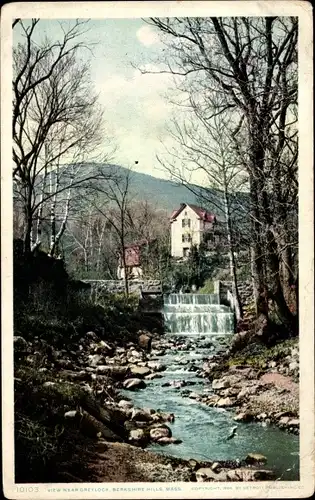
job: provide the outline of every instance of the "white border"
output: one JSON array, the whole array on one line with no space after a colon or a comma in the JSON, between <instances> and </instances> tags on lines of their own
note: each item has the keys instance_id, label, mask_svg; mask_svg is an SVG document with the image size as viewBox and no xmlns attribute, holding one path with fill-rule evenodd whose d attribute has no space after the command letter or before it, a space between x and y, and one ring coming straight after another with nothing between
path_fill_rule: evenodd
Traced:
<instances>
[{"instance_id":1,"label":"white border","mask_svg":"<svg viewBox=\"0 0 315 500\"><path fill-rule=\"evenodd\" d=\"M312 48L312 6L307 1L211 1L205 2L193 1L177 2L173 1L159 2L117 2L13 3L3 6L1 14L1 166L1 209L2 301L2 395L3 411L2 426L3 448L3 481L5 497L17 499L46 499L135 498L245 498L261 497L306 498L314 492L314 314L313 237L314 224L313 211L313 135ZM34 484L21 485L18 489L14 483L14 450L13 397L13 325L12 308L13 298L12 275L12 183L11 176L12 154L11 122L12 42L12 19L33 17L57 19L64 18L115 18L185 16L233 16L254 16L277 15L299 17L299 168L299 239L300 353L301 424L300 443L300 481L291 482L219 483L146 483ZM178 486L179 491L168 491L167 486ZM65 488L79 490L65 492ZM48 492L51 487L56 491Z\"/></svg>"}]
</instances>

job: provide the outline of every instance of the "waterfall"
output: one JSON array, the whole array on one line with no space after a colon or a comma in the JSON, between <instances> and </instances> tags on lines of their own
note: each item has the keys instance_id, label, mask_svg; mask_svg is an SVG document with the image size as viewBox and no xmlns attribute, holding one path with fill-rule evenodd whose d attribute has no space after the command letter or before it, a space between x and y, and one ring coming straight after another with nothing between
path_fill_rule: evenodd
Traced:
<instances>
[{"instance_id":1,"label":"waterfall","mask_svg":"<svg viewBox=\"0 0 315 500\"><path fill-rule=\"evenodd\" d=\"M208 294L188 293L186 294L170 294L164 296L164 320L167 331L174 335L207 334L232 334L234 331L234 315L229 307L221 304L220 303L218 294Z\"/></svg>"}]
</instances>

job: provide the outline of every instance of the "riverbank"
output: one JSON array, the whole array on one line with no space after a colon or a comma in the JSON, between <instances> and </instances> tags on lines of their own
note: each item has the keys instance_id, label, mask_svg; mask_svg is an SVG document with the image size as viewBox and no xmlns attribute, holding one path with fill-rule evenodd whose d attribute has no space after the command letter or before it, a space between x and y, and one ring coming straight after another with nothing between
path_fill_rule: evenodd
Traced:
<instances>
[{"instance_id":1,"label":"riverbank","mask_svg":"<svg viewBox=\"0 0 315 500\"><path fill-rule=\"evenodd\" d=\"M209 362L203 363L202 376L209 380L214 393L210 397L204 396L197 397L201 401L210 406L226 408L236 413L234 420L247 422L252 421L260 422L263 426L273 424L289 432L299 435L299 355L298 340L294 339L279 343L271 348L257 344L250 345L236 353L215 357Z\"/></svg>"},{"instance_id":2,"label":"riverbank","mask_svg":"<svg viewBox=\"0 0 315 500\"><path fill-rule=\"evenodd\" d=\"M186 460L147 451L144 447L154 444L166 450L169 445L181 444L181 435L172 435L172 423L176 415L151 408L137 408L124 393L132 395L137 391L145 391L146 385L163 376L166 366L151 358L160 356L169 345L180 349L180 341L169 341L156 334L151 354L136 341L123 345L102 340L93 332L88 332L80 341L75 351L72 347L58 351L38 340L29 343L20 337L15 337L15 352L19 359L16 365L15 378L17 431L18 443L17 463L19 464L19 451L24 438L28 444L36 440L40 430L41 440L33 468L34 477L23 477L22 461L17 471L18 482L40 481L36 476L35 465L44 453L47 463L55 464L55 472L50 468L41 471L41 481L50 482L124 482L143 481L147 482L202 481L244 481L273 479L274 473L264 466L266 459L260 454L250 454L239 460L207 460ZM139 332L141 339L140 344L145 345L146 333ZM36 418L31 414L36 405Z\"/></svg>"}]
</instances>

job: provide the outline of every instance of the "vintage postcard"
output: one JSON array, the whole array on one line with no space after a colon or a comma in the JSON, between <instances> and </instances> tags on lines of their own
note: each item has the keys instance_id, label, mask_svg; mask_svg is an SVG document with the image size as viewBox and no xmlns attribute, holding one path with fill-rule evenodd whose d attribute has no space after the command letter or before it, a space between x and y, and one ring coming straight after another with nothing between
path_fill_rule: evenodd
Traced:
<instances>
[{"instance_id":1,"label":"vintage postcard","mask_svg":"<svg viewBox=\"0 0 315 500\"><path fill-rule=\"evenodd\" d=\"M208 1L122 2L37 2L5 4L1 12L1 146L2 392L3 479L4 495L8 499L187 498L305 498L314 493L314 355L313 79L312 6L307 1Z\"/></svg>"}]
</instances>

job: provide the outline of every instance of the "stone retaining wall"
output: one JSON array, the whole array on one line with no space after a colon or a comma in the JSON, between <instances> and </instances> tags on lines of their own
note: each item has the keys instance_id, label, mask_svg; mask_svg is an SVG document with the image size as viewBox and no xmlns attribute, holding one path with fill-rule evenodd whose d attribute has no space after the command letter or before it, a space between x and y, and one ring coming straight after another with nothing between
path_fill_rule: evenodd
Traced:
<instances>
[{"instance_id":1,"label":"stone retaining wall","mask_svg":"<svg viewBox=\"0 0 315 500\"><path fill-rule=\"evenodd\" d=\"M214 285L214 293L218 293L220 297L220 303L232 306L231 305L230 295L232 292L232 281L216 281ZM242 305L246 307L248 305L252 302L253 298L253 290L252 283L249 281L238 282L238 288Z\"/></svg>"},{"instance_id":2,"label":"stone retaining wall","mask_svg":"<svg viewBox=\"0 0 315 500\"><path fill-rule=\"evenodd\" d=\"M125 289L125 285L124 280L82 280L86 283L90 285L90 289L92 293L96 294L107 293L123 293ZM129 290L130 293L140 293L140 286L144 294L162 294L162 286L160 280L128 280Z\"/></svg>"}]
</instances>

